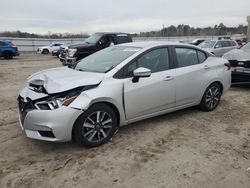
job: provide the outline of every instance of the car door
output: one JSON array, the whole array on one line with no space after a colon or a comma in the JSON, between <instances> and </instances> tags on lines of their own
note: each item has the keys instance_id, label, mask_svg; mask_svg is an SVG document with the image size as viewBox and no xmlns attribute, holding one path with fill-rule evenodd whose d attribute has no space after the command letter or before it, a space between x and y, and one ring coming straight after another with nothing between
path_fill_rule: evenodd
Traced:
<instances>
[{"instance_id":1,"label":"car door","mask_svg":"<svg viewBox=\"0 0 250 188\"><path fill-rule=\"evenodd\" d=\"M130 120L144 116L170 108L174 107L175 99L174 69L170 69L170 65L172 60L168 48L159 48L147 52L127 66L125 71L128 77L129 78L124 79L124 103L126 116L128 120ZM132 81L133 70L139 67L149 68L152 72L151 76L146 78L140 78L138 82L134 83Z\"/></svg>"},{"instance_id":2,"label":"car door","mask_svg":"<svg viewBox=\"0 0 250 188\"><path fill-rule=\"evenodd\" d=\"M191 105L197 102L197 98L198 100L202 94L204 87L206 84L209 76L210 76L208 72L209 72L211 67L207 64L206 65L207 54L199 50L187 47L175 47L176 57L176 63L178 67L175 70L175 83L174 81L176 88L176 107L187 106Z\"/></svg>"},{"instance_id":3,"label":"car door","mask_svg":"<svg viewBox=\"0 0 250 188\"><path fill-rule=\"evenodd\" d=\"M217 41L217 42L214 47L214 52L215 56L220 57L224 54L225 48L226 47L223 47L222 41Z\"/></svg>"}]
</instances>

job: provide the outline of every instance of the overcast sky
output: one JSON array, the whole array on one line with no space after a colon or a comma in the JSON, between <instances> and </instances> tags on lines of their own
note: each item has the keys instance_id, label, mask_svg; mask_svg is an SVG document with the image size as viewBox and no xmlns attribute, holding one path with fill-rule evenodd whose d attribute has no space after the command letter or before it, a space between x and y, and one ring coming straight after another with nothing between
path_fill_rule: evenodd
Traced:
<instances>
[{"instance_id":1,"label":"overcast sky","mask_svg":"<svg viewBox=\"0 0 250 188\"><path fill-rule=\"evenodd\" d=\"M0 0L0 31L13 31L18 30L37 33L60 32L70 32L75 33L86 32L91 33L99 31L112 31L135 32L157 30L161 29L163 24L167 26L171 25L186 24L196 27L212 26L221 22L228 26L236 26L239 24L247 25L246 16L250 14L250 0L161 0Z\"/></svg>"}]
</instances>

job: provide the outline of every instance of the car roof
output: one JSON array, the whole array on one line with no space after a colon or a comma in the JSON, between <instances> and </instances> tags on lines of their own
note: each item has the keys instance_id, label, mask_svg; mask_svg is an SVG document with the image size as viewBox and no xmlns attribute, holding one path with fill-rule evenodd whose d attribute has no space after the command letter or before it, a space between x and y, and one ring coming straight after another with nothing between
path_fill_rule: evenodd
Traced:
<instances>
[{"instance_id":1,"label":"car roof","mask_svg":"<svg viewBox=\"0 0 250 188\"><path fill-rule=\"evenodd\" d=\"M160 46L169 46L174 45L181 46L196 47L194 46L189 44L177 42L173 42L161 41L143 41L139 42L135 42L127 43L120 44L117 46L133 47L144 48L148 48Z\"/></svg>"}]
</instances>

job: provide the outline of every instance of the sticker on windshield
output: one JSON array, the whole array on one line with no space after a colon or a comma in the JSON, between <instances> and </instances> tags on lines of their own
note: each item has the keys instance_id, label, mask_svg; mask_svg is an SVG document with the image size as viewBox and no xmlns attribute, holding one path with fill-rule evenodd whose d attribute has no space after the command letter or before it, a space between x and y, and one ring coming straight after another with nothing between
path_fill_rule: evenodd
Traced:
<instances>
[{"instance_id":1,"label":"sticker on windshield","mask_svg":"<svg viewBox=\"0 0 250 188\"><path fill-rule=\"evenodd\" d=\"M122 51L131 52L136 52L140 50L140 48L126 48Z\"/></svg>"}]
</instances>

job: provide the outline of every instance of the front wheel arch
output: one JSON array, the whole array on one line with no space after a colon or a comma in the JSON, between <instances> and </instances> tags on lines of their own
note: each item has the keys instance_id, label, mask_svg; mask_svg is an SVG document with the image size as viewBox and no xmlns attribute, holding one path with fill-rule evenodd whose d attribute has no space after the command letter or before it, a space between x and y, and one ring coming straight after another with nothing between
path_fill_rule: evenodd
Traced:
<instances>
[{"instance_id":1,"label":"front wheel arch","mask_svg":"<svg viewBox=\"0 0 250 188\"><path fill-rule=\"evenodd\" d=\"M89 106L89 108L94 105L100 104L104 104L112 108L114 111L116 115L117 119L117 125L119 128L120 124L120 114L118 108L113 104L109 102L105 102L107 101L103 102L97 102L90 105L92 106ZM74 123L73 128L72 126L71 137L74 138L74 130L79 117L81 116L79 114L79 116Z\"/></svg>"}]
</instances>

